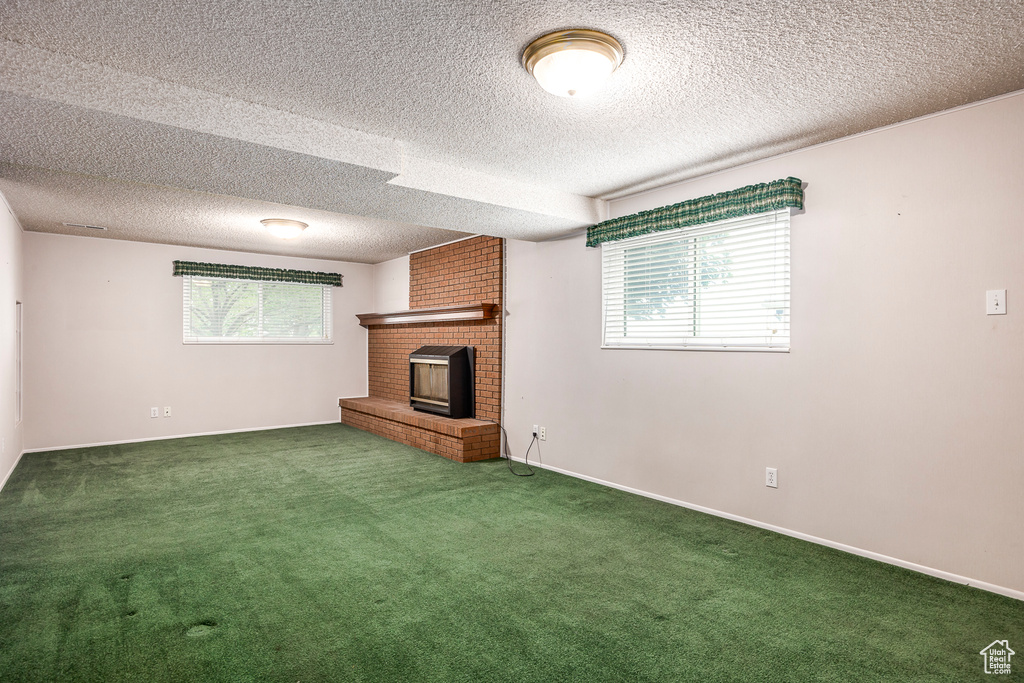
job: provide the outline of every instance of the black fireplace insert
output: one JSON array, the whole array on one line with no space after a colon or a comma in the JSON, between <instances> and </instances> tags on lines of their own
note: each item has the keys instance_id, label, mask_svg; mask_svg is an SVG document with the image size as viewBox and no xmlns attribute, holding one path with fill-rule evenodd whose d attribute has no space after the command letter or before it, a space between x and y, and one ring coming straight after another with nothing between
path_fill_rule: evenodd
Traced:
<instances>
[{"instance_id":1,"label":"black fireplace insert","mask_svg":"<svg viewBox=\"0 0 1024 683\"><path fill-rule=\"evenodd\" d=\"M473 385L473 348L468 346L425 346L410 354L410 405L415 409L455 418L474 417Z\"/></svg>"}]
</instances>

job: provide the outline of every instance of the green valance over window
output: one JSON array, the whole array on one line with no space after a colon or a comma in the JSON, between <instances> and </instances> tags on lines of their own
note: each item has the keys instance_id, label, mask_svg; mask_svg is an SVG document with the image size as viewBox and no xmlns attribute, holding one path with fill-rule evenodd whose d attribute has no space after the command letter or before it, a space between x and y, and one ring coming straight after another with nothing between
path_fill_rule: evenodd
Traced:
<instances>
[{"instance_id":1,"label":"green valance over window","mask_svg":"<svg viewBox=\"0 0 1024 683\"><path fill-rule=\"evenodd\" d=\"M650 233L679 228L792 207L803 209L803 193L801 180L790 177L771 182L747 186L739 189L698 198L602 222L589 228L587 234L587 247L595 247L604 242L620 240Z\"/></svg>"},{"instance_id":2,"label":"green valance over window","mask_svg":"<svg viewBox=\"0 0 1024 683\"><path fill-rule=\"evenodd\" d=\"M334 273L233 265L183 261L174 261L174 276L192 276L278 282L287 282L324 285L342 287L343 275Z\"/></svg>"}]
</instances>

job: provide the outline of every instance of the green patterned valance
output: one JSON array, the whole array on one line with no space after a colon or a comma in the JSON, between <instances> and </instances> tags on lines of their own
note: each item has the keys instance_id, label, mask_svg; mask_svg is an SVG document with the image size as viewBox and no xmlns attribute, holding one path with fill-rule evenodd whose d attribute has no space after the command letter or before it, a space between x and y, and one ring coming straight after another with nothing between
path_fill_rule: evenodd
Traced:
<instances>
[{"instance_id":1,"label":"green patterned valance","mask_svg":"<svg viewBox=\"0 0 1024 683\"><path fill-rule=\"evenodd\" d=\"M341 287L343 278L342 274L321 272L244 266L183 261L174 261L174 276L193 276L277 282L288 282L325 285Z\"/></svg>"},{"instance_id":2,"label":"green patterned valance","mask_svg":"<svg viewBox=\"0 0 1024 683\"><path fill-rule=\"evenodd\" d=\"M717 221L792 207L803 209L803 193L801 180L790 177L772 182L748 186L735 190L698 198L602 222L589 228L587 232L587 247L595 247L604 242L620 240L645 234Z\"/></svg>"}]
</instances>

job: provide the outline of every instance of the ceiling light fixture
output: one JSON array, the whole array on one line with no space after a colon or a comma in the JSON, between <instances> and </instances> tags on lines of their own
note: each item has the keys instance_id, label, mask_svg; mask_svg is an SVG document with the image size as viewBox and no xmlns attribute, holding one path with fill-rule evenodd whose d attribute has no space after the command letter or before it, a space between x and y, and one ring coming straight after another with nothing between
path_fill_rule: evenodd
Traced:
<instances>
[{"instance_id":1,"label":"ceiling light fixture","mask_svg":"<svg viewBox=\"0 0 1024 683\"><path fill-rule=\"evenodd\" d=\"M587 29L575 29L551 33L534 40L524 51L522 59L523 66L535 77L542 88L555 95L566 97L582 96L597 90L623 61L623 50L619 42L607 34Z\"/></svg>"},{"instance_id":2,"label":"ceiling light fixture","mask_svg":"<svg viewBox=\"0 0 1024 683\"><path fill-rule=\"evenodd\" d=\"M273 218L269 218L260 221L268 230L274 236L283 239L293 239L299 236L308 226L307 224L296 220Z\"/></svg>"}]
</instances>

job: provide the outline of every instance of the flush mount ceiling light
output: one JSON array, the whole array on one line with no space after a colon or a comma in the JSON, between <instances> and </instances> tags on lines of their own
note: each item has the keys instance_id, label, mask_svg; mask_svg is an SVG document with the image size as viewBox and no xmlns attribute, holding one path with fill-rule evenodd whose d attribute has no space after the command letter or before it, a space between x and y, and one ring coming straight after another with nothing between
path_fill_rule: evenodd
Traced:
<instances>
[{"instance_id":1,"label":"flush mount ceiling light","mask_svg":"<svg viewBox=\"0 0 1024 683\"><path fill-rule=\"evenodd\" d=\"M274 236L283 239L292 239L298 237L308 226L307 224L296 220L273 218L268 219L264 219L260 221L268 230Z\"/></svg>"},{"instance_id":2,"label":"flush mount ceiling light","mask_svg":"<svg viewBox=\"0 0 1024 683\"><path fill-rule=\"evenodd\" d=\"M542 88L553 94L566 97L583 96L598 89L623 61L623 50L618 41L606 34L596 31L583 29L553 32L534 40L525 50L522 59L523 66L535 77Z\"/></svg>"}]
</instances>

